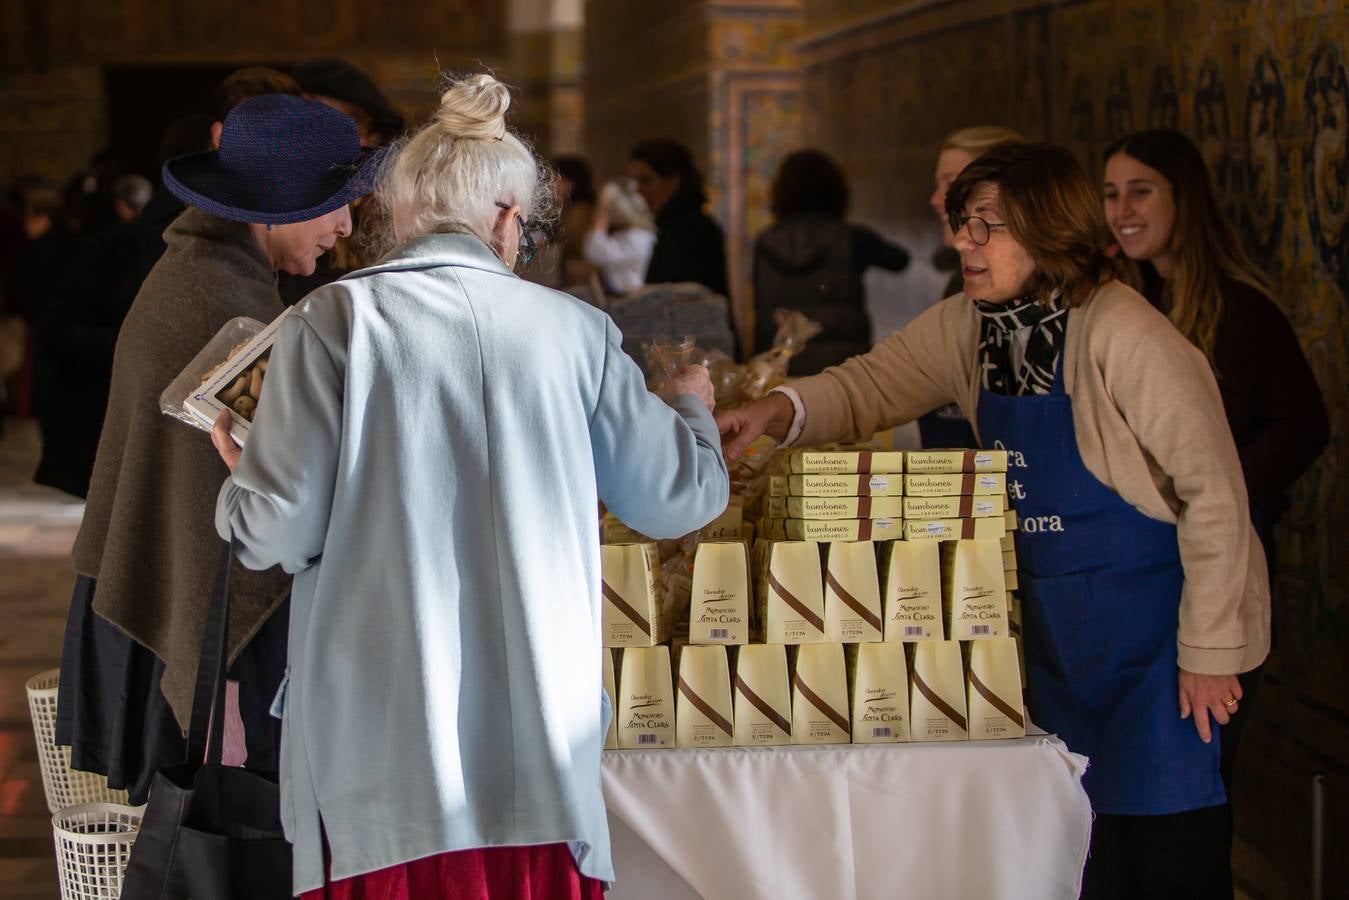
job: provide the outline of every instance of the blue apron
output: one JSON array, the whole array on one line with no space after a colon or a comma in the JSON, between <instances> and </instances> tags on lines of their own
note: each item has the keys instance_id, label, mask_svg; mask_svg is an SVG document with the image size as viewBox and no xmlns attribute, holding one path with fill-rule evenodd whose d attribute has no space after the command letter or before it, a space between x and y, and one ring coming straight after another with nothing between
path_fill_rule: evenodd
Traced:
<instances>
[{"instance_id":1,"label":"blue apron","mask_svg":"<svg viewBox=\"0 0 1349 900\"><path fill-rule=\"evenodd\" d=\"M1031 716L1038 725L1059 735L1071 750L1091 758L1083 783L1096 813L1128 815L1170 814L1225 803L1217 725L1210 745L1201 742L1192 719L1179 719L1176 633L1183 576L1175 525L1145 517L1097 479L1083 464L1076 441L1070 398L1063 389L1061 364L1050 395L1010 397L982 391L977 414L983 445L1009 450L1009 494L1022 523L1015 539L1023 601L1023 641Z\"/></svg>"}]
</instances>

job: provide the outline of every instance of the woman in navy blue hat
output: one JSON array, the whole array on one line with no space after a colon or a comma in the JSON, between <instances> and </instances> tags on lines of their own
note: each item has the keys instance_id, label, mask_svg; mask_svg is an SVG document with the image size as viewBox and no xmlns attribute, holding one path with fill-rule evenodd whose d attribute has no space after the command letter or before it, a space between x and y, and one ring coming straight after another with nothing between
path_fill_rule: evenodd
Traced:
<instances>
[{"instance_id":1,"label":"woman in navy blue hat","mask_svg":"<svg viewBox=\"0 0 1349 900\"><path fill-rule=\"evenodd\" d=\"M517 278L512 268L533 251L526 220L550 217L553 178L505 124L510 91L487 74L450 85L428 123L396 151L376 196L391 215L395 248L373 265L309 295L279 327L262 396L243 455L228 437L228 412L212 437L234 472L220 493L217 528L239 540L245 564L295 571L289 673L283 693L282 817L294 846L295 891L306 898L598 900L613 875L600 777L602 742L612 712L602 690L598 500L643 534L670 538L703 526L726 507L729 485L713 418L711 380L700 366L674 376L661 399L649 393L611 318L578 299Z\"/></svg>"},{"instance_id":2,"label":"woman in navy blue hat","mask_svg":"<svg viewBox=\"0 0 1349 900\"><path fill-rule=\"evenodd\" d=\"M174 158L164 166L163 183L189 207L164 233L167 250L149 274L130 309L116 344L110 394L87 503L72 557L78 575L63 653L61 695L65 740L72 744L74 766L108 775L111 785L129 789L132 803L143 803L155 769L181 761L201 633L220 541L210 522L223 467L208 441L159 411L158 396L224 324L241 315L268 322L284 311L275 287L277 272L310 273L319 254L351 229L347 203L369 191L377 159L361 148L353 120L320 103L274 93L249 99L233 109L223 124L219 150ZM275 727L265 712L284 668L287 575L276 569L234 573L228 654L237 677L250 766L275 769Z\"/></svg>"}]
</instances>

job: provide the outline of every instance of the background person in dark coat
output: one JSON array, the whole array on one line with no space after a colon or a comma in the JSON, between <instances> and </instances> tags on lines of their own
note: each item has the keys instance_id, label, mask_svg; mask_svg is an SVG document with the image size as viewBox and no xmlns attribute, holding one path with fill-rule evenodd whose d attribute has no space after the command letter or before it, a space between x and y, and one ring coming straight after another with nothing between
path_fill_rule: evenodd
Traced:
<instances>
[{"instance_id":1,"label":"background person in dark coat","mask_svg":"<svg viewBox=\"0 0 1349 900\"><path fill-rule=\"evenodd\" d=\"M151 198L135 222L137 265L140 281L143 281L165 250L164 233L175 218L185 210L186 206L157 180ZM211 139L213 119L209 114L202 113L184 117L173 122L166 130L160 144L158 159L158 166L177 156L214 149Z\"/></svg>"},{"instance_id":2,"label":"background person in dark coat","mask_svg":"<svg viewBox=\"0 0 1349 900\"><path fill-rule=\"evenodd\" d=\"M29 176L19 179L11 191L11 201L19 214L22 227L22 241L16 254L6 288L6 313L21 318L24 325L24 356L22 364L13 381L14 392L10 400L10 411L23 418L40 413L43 375L36 351L42 340L41 331L62 279L77 251L77 239L65 221L62 193L56 185L41 178Z\"/></svg>"},{"instance_id":3,"label":"background person in dark coat","mask_svg":"<svg viewBox=\"0 0 1349 900\"><path fill-rule=\"evenodd\" d=\"M771 188L771 205L776 222L758 236L754 245L753 272L755 316L755 353L770 349L776 328L773 312L780 307L799 311L822 326L822 330L790 363L789 374L795 377L814 374L871 349L873 334L862 277L866 269L874 266L897 272L907 267L911 256L903 247L889 242L869 228L845 222L850 194L844 173L831 158L816 150L799 150L787 156L780 165Z\"/></svg>"},{"instance_id":4,"label":"background person in dark coat","mask_svg":"<svg viewBox=\"0 0 1349 900\"><path fill-rule=\"evenodd\" d=\"M87 237L48 308L44 311L38 355L41 367L43 389L39 415L43 452L33 480L82 498L86 496L108 398L114 347L123 320L141 284L135 222L150 198L152 187L146 178L135 174L118 177L110 189L118 222Z\"/></svg>"},{"instance_id":5,"label":"background person in dark coat","mask_svg":"<svg viewBox=\"0 0 1349 900\"><path fill-rule=\"evenodd\" d=\"M702 177L687 147L671 138L653 138L638 143L630 153L629 175L635 180L637 188L654 214L658 235L646 276L646 284L695 282L722 296L727 296L728 283L723 231L717 222L702 210L706 200Z\"/></svg>"}]
</instances>

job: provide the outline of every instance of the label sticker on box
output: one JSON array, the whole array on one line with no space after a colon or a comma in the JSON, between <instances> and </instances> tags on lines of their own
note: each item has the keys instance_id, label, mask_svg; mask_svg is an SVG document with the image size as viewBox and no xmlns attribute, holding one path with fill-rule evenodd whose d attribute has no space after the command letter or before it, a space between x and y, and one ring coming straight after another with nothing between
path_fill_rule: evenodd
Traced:
<instances>
[{"instance_id":1,"label":"label sticker on box","mask_svg":"<svg viewBox=\"0 0 1349 900\"><path fill-rule=\"evenodd\" d=\"M987 489L997 489L999 485L999 479L993 476L987 475L981 475L979 478L979 483L982 488Z\"/></svg>"},{"instance_id":2,"label":"label sticker on box","mask_svg":"<svg viewBox=\"0 0 1349 900\"><path fill-rule=\"evenodd\" d=\"M884 491L889 489L889 480L883 476L875 475L870 478L869 485L871 491Z\"/></svg>"},{"instance_id":3,"label":"label sticker on box","mask_svg":"<svg viewBox=\"0 0 1349 900\"><path fill-rule=\"evenodd\" d=\"M994 502L987 500L977 500L974 504L975 515L992 515L995 507Z\"/></svg>"},{"instance_id":4,"label":"label sticker on box","mask_svg":"<svg viewBox=\"0 0 1349 900\"><path fill-rule=\"evenodd\" d=\"M975 453L973 457L973 463L976 468L988 466L992 464L992 456L987 453Z\"/></svg>"}]
</instances>

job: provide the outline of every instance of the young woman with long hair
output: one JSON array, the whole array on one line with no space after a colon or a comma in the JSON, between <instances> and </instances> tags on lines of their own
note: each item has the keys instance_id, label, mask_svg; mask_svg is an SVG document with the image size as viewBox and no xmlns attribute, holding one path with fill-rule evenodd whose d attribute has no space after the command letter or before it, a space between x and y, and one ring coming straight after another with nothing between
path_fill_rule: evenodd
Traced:
<instances>
[{"instance_id":1,"label":"young woman with long hair","mask_svg":"<svg viewBox=\"0 0 1349 900\"><path fill-rule=\"evenodd\" d=\"M1121 251L1140 266L1144 294L1206 358L1213 368L1241 462L1254 523L1262 539L1271 570L1275 562L1273 525L1287 506L1286 493L1294 481L1307 470L1329 442L1329 425L1321 392L1287 316L1274 301L1274 290L1244 251L1234 228L1222 213L1201 153L1185 135L1166 128L1128 135L1107 149L1104 191L1105 216ZM1223 731L1222 772L1230 793L1236 749L1245 715L1238 713ZM1248 712L1259 677L1258 669L1241 675Z\"/></svg>"}]
</instances>

